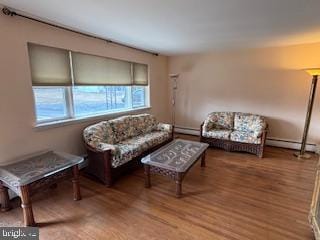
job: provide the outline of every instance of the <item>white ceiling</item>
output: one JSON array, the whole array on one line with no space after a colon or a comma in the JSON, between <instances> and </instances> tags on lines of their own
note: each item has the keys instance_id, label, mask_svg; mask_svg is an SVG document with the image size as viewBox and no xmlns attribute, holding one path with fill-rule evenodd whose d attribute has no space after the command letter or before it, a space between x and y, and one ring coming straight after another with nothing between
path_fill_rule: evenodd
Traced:
<instances>
[{"instance_id":1,"label":"white ceiling","mask_svg":"<svg viewBox=\"0 0 320 240\"><path fill-rule=\"evenodd\" d=\"M1 4L46 20L102 37L140 48L157 52L167 55L201 52L212 50L228 48L241 48L286 45L316 42L320 42L320 0L0 0Z\"/></svg>"}]
</instances>

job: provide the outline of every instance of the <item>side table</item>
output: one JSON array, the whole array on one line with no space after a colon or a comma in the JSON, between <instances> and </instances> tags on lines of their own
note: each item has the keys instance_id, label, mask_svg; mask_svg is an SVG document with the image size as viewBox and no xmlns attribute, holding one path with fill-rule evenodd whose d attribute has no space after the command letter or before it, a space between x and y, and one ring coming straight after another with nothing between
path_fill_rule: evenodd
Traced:
<instances>
[{"instance_id":1,"label":"side table","mask_svg":"<svg viewBox=\"0 0 320 240\"><path fill-rule=\"evenodd\" d=\"M15 163L0 167L0 197L1 211L6 211L10 210L10 204L8 192L9 188L21 198L21 206L23 211L24 225L27 226L35 226L36 224L33 213L30 195L42 188L51 186L64 179L68 178L72 178L73 186L73 196L75 201L80 200L81 198L79 183L79 170L78 165L85 160L81 157L65 153L49 151L25 159Z\"/></svg>"}]
</instances>

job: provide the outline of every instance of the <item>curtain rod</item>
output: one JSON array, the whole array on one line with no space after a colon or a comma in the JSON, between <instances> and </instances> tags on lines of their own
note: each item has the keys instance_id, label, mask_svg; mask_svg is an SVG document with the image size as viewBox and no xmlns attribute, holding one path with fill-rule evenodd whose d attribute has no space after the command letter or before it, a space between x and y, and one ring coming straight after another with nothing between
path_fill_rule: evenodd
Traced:
<instances>
[{"instance_id":1,"label":"curtain rod","mask_svg":"<svg viewBox=\"0 0 320 240\"><path fill-rule=\"evenodd\" d=\"M82 32L78 31L65 27L48 22L31 17L22 14L16 13L18 12L13 11L6 7L2 7L2 12L4 15L14 17L12 16L17 16L28 19L34 21L51 26L57 28L58 28L75 33L83 35L87 37L89 37L101 40L106 42L109 43L115 44L121 46L135 50L140 51L157 56L160 54L156 53L141 49L127 45L117 42L107 39L100 37L99 37Z\"/></svg>"}]
</instances>

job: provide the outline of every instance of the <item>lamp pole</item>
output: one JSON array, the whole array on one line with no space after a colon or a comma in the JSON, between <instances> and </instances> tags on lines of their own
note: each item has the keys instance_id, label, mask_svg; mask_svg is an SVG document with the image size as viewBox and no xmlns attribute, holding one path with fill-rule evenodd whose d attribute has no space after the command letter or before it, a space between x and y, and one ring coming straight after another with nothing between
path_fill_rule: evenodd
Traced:
<instances>
[{"instance_id":1,"label":"lamp pole","mask_svg":"<svg viewBox=\"0 0 320 240\"><path fill-rule=\"evenodd\" d=\"M308 106L306 116L304 129L301 146L300 152L293 154L298 158L310 158L310 155L306 153L305 152L306 145L307 141L308 134L312 112L316 91L317 84L318 78L317 70L315 69L311 69L309 70L305 70L313 76L312 81L309 98L308 102Z\"/></svg>"},{"instance_id":2,"label":"lamp pole","mask_svg":"<svg viewBox=\"0 0 320 240\"><path fill-rule=\"evenodd\" d=\"M173 81L172 86L172 124L174 129L175 125L175 118L176 102L176 92L178 88L177 84L177 80L179 76L179 74L170 74L169 76L172 81Z\"/></svg>"}]
</instances>

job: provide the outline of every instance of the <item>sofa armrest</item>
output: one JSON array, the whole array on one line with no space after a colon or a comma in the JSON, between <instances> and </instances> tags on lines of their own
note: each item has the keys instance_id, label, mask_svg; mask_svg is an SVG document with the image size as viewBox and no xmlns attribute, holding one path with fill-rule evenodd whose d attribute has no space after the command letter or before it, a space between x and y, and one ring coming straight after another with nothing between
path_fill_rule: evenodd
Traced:
<instances>
[{"instance_id":1,"label":"sofa armrest","mask_svg":"<svg viewBox=\"0 0 320 240\"><path fill-rule=\"evenodd\" d=\"M253 132L253 135L258 138L259 138L265 133L268 131L268 125L265 121L264 123L264 127L261 128Z\"/></svg>"},{"instance_id":2,"label":"sofa armrest","mask_svg":"<svg viewBox=\"0 0 320 240\"><path fill-rule=\"evenodd\" d=\"M254 131L253 134L254 137L259 138L263 135L264 131L265 130L260 130L258 131Z\"/></svg>"},{"instance_id":3,"label":"sofa armrest","mask_svg":"<svg viewBox=\"0 0 320 240\"><path fill-rule=\"evenodd\" d=\"M173 130L173 126L171 124L159 123L157 126L157 130L160 131L165 131L171 133L172 133Z\"/></svg>"},{"instance_id":4,"label":"sofa armrest","mask_svg":"<svg viewBox=\"0 0 320 240\"><path fill-rule=\"evenodd\" d=\"M107 151L111 151L111 153L115 152L117 149L118 148L114 145L105 143L99 143L97 147L96 147L99 151L103 151L103 152Z\"/></svg>"},{"instance_id":5,"label":"sofa armrest","mask_svg":"<svg viewBox=\"0 0 320 240\"><path fill-rule=\"evenodd\" d=\"M109 151L111 152L109 153L113 153L117 151L117 147L114 145L101 142L95 141L97 142L91 142L91 144L85 141L86 148L93 152L98 153L103 153Z\"/></svg>"},{"instance_id":6,"label":"sofa armrest","mask_svg":"<svg viewBox=\"0 0 320 240\"><path fill-rule=\"evenodd\" d=\"M207 120L205 120L202 125L202 127L201 131L207 132L213 129L213 125L212 122L211 122Z\"/></svg>"},{"instance_id":7,"label":"sofa armrest","mask_svg":"<svg viewBox=\"0 0 320 240\"><path fill-rule=\"evenodd\" d=\"M266 124L265 129L264 129L262 134L265 138L266 136L269 131L269 126L266 122Z\"/></svg>"},{"instance_id":8,"label":"sofa armrest","mask_svg":"<svg viewBox=\"0 0 320 240\"><path fill-rule=\"evenodd\" d=\"M107 187L110 187L112 184L112 175L111 171L112 167L112 156L111 149L106 149L104 150L90 146L90 145L86 144L86 147L88 155L88 166L87 166L85 171L90 175L94 176L106 184Z\"/></svg>"},{"instance_id":9,"label":"sofa armrest","mask_svg":"<svg viewBox=\"0 0 320 240\"><path fill-rule=\"evenodd\" d=\"M202 122L200 126L200 137L204 136L203 135L203 128L204 122Z\"/></svg>"}]
</instances>

